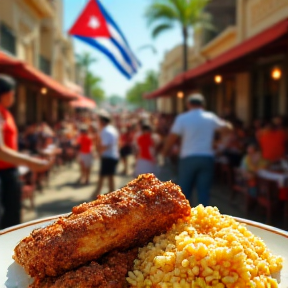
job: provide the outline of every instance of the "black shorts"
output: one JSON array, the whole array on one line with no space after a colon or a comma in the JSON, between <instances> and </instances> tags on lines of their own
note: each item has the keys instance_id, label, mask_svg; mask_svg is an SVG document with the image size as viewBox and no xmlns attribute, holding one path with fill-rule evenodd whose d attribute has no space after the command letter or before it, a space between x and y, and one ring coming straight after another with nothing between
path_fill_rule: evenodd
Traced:
<instances>
[{"instance_id":1,"label":"black shorts","mask_svg":"<svg viewBox=\"0 0 288 288\"><path fill-rule=\"evenodd\" d=\"M122 158L128 156L132 154L132 147L129 145L125 145L127 146L123 146L120 150L121 159Z\"/></svg>"},{"instance_id":2,"label":"black shorts","mask_svg":"<svg viewBox=\"0 0 288 288\"><path fill-rule=\"evenodd\" d=\"M118 161L117 159L105 157L103 157L101 158L100 175L103 176L110 176L115 174L116 173L116 169Z\"/></svg>"}]
</instances>

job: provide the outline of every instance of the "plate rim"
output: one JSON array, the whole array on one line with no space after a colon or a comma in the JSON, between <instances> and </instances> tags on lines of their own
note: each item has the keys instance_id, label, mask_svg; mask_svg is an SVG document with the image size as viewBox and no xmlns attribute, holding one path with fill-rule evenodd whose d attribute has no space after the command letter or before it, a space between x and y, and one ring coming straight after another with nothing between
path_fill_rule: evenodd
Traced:
<instances>
[{"instance_id":1,"label":"plate rim","mask_svg":"<svg viewBox=\"0 0 288 288\"><path fill-rule=\"evenodd\" d=\"M276 234L288 239L288 231L283 230L275 227L258 222L242 218L231 216L232 218L241 223L265 230L274 234ZM72 213L65 213L67 214L62 214L43 218L27 222L1 230L0 231L0 236L19 230L27 227L46 222L55 220L61 217L64 217Z\"/></svg>"}]
</instances>

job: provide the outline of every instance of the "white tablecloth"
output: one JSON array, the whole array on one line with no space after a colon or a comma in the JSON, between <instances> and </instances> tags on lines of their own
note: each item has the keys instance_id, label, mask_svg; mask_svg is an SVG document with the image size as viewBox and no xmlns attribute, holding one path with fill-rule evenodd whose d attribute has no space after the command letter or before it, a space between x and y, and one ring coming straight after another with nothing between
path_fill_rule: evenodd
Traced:
<instances>
[{"instance_id":1,"label":"white tablecloth","mask_svg":"<svg viewBox=\"0 0 288 288\"><path fill-rule=\"evenodd\" d=\"M288 178L288 175L286 174L284 174L273 172L266 170L262 169L264 170L259 170L258 173L259 176L269 180L272 180L277 182L279 186L279 188L281 188L285 186L285 182Z\"/></svg>"}]
</instances>

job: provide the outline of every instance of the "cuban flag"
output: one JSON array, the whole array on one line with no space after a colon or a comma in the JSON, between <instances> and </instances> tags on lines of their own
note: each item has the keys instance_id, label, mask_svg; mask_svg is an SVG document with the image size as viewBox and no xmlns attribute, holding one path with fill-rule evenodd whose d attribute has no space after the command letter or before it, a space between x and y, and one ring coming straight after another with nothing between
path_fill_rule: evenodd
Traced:
<instances>
[{"instance_id":1,"label":"cuban flag","mask_svg":"<svg viewBox=\"0 0 288 288\"><path fill-rule=\"evenodd\" d=\"M123 75L130 79L136 74L141 65L133 53L124 35L116 23L98 0L90 0L82 13L76 22L70 30L69 34L101 51L103 53L110 59Z\"/></svg>"}]
</instances>

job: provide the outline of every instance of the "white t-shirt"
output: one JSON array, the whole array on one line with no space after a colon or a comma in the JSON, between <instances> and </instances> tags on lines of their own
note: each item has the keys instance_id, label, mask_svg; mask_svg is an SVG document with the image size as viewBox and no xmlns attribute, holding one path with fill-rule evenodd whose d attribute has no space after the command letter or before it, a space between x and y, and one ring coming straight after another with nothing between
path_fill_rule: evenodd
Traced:
<instances>
[{"instance_id":1,"label":"white t-shirt","mask_svg":"<svg viewBox=\"0 0 288 288\"><path fill-rule=\"evenodd\" d=\"M187 112L178 116L175 121L170 132L178 135L182 138L182 142L180 154L180 158L191 156L214 156L213 146L214 134L216 130L226 125L226 123L214 114L210 112L205 111L202 109L196 109Z\"/></svg>"},{"instance_id":2,"label":"white t-shirt","mask_svg":"<svg viewBox=\"0 0 288 288\"><path fill-rule=\"evenodd\" d=\"M101 132L101 141L103 146L108 146L108 149L106 150L102 153L102 157L107 157L115 159L119 159L118 143L119 135L118 131L111 125L106 125Z\"/></svg>"}]
</instances>

